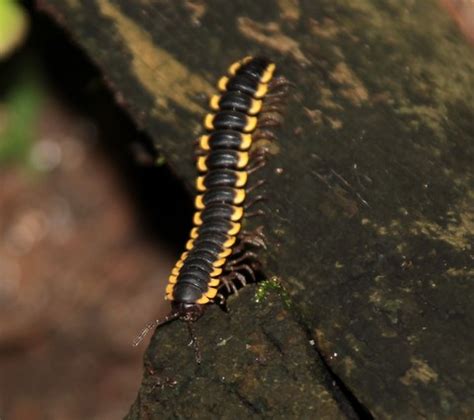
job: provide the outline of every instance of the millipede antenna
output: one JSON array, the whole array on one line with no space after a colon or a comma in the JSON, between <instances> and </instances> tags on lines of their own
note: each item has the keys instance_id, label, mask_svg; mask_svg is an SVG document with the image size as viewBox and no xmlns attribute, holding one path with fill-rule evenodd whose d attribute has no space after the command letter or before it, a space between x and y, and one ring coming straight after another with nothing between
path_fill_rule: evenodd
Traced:
<instances>
[{"instance_id":1,"label":"millipede antenna","mask_svg":"<svg viewBox=\"0 0 474 420\"><path fill-rule=\"evenodd\" d=\"M138 346L143 340L150 330L156 327L158 327L178 318L180 314L178 313L180 312L171 312L171 313L164 317L165 318L155 320L150 322L142 331L139 335L137 335L133 341L133 346Z\"/></svg>"},{"instance_id":2,"label":"millipede antenna","mask_svg":"<svg viewBox=\"0 0 474 420\"><path fill-rule=\"evenodd\" d=\"M200 364L202 360L201 355L199 344L197 337L195 333L194 326L192 320L187 322L189 334L191 339L191 343L189 344L192 344L195 352L195 357L196 363Z\"/></svg>"}]
</instances>

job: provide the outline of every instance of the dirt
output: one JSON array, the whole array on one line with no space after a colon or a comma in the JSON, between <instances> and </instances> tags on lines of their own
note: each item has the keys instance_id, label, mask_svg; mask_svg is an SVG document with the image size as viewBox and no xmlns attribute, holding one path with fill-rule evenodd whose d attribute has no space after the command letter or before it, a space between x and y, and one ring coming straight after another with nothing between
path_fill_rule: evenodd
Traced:
<instances>
[{"instance_id":1,"label":"dirt","mask_svg":"<svg viewBox=\"0 0 474 420\"><path fill-rule=\"evenodd\" d=\"M163 290L169 270L174 261L174 253L165 240L161 242L147 232L132 195L123 182L122 167L104 151L103 139L96 121L68 109L68 105L51 98L41 115L37 136L29 156L33 169L12 166L0 169L0 354L0 417L12 420L45 419L116 419L124 416L135 397L142 374L142 357L147 345L147 340L138 348L132 347L132 341L149 319L163 314L167 307L163 299Z\"/></svg>"}]
</instances>

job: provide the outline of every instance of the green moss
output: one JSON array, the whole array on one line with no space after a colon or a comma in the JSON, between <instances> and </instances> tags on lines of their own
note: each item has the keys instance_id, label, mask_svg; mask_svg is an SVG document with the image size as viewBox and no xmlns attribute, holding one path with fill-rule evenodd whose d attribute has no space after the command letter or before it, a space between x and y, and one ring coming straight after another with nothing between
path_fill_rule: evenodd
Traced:
<instances>
[{"instance_id":1,"label":"green moss","mask_svg":"<svg viewBox=\"0 0 474 420\"><path fill-rule=\"evenodd\" d=\"M160 167L164 166L167 162L166 163L166 159L164 155L160 153L156 159L155 161L155 165L156 167Z\"/></svg>"},{"instance_id":2,"label":"green moss","mask_svg":"<svg viewBox=\"0 0 474 420\"><path fill-rule=\"evenodd\" d=\"M278 294L287 308L288 308L292 305L291 299L289 295L284 288L278 278L275 276L270 279L260 282L258 286L257 290L255 294L255 302L259 303L265 300L269 293L274 292Z\"/></svg>"},{"instance_id":3,"label":"green moss","mask_svg":"<svg viewBox=\"0 0 474 420\"><path fill-rule=\"evenodd\" d=\"M340 3L353 10L351 16L339 22L357 39L363 39L372 47L363 54L351 43L343 50L345 57L352 65L352 70L361 77L371 92L386 92L388 98L395 102L395 108L399 114L413 120L412 125L423 125L431 129L437 139L446 141L447 107L460 103L472 103L474 99L473 81L472 74L474 70L471 47L462 40L452 20L444 13L440 13L440 5L436 1L420 2L390 0L382 4L374 0L362 0L355 2L341 0ZM436 44L431 39L437 39Z\"/></svg>"}]
</instances>

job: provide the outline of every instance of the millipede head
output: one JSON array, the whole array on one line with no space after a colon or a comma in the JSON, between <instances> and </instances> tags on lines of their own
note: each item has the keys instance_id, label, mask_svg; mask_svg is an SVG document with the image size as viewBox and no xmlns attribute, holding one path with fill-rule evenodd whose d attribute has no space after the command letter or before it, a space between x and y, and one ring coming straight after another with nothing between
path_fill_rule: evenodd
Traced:
<instances>
[{"instance_id":1,"label":"millipede head","mask_svg":"<svg viewBox=\"0 0 474 420\"><path fill-rule=\"evenodd\" d=\"M132 345L137 346L143 340L150 330L154 328L159 327L165 324L174 320L179 319L186 322L194 322L200 318L203 314L206 306L200 304L194 303L172 302L172 309L170 313L162 319L158 319L150 322L135 339Z\"/></svg>"},{"instance_id":2,"label":"millipede head","mask_svg":"<svg viewBox=\"0 0 474 420\"><path fill-rule=\"evenodd\" d=\"M188 322L194 322L200 318L203 314L205 310L206 306L201 304L193 303L188 303L172 301L172 313L176 313L178 318L183 321Z\"/></svg>"},{"instance_id":3,"label":"millipede head","mask_svg":"<svg viewBox=\"0 0 474 420\"><path fill-rule=\"evenodd\" d=\"M196 363L201 364L201 354L198 341L193 328L193 323L201 317L205 311L206 305L203 305L195 303L172 302L172 310L167 316L161 319L150 322L136 338L133 342L133 346L138 346L148 333L152 329L163 325L174 320L179 319L186 322L193 347L194 347Z\"/></svg>"}]
</instances>

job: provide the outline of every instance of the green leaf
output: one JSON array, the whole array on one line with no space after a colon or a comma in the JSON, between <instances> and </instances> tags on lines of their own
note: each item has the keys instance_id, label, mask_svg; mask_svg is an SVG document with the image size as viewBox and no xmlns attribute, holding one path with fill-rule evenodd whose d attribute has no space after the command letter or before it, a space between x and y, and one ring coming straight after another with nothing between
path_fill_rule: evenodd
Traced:
<instances>
[{"instance_id":1,"label":"green leaf","mask_svg":"<svg viewBox=\"0 0 474 420\"><path fill-rule=\"evenodd\" d=\"M28 17L23 7L15 0L0 0L0 59L4 58L10 53L22 42L26 35L29 25Z\"/></svg>"}]
</instances>

